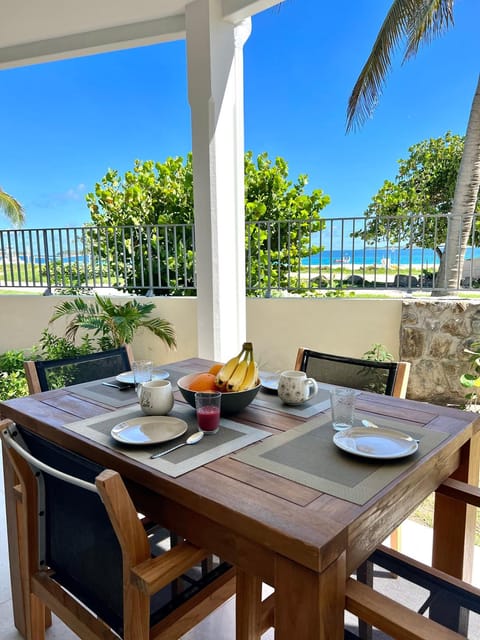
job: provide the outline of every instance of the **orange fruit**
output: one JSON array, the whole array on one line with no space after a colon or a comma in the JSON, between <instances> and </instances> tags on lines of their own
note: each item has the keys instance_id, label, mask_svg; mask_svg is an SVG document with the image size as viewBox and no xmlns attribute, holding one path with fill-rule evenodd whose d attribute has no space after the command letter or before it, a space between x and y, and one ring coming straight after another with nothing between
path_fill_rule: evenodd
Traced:
<instances>
[{"instance_id":1,"label":"orange fruit","mask_svg":"<svg viewBox=\"0 0 480 640\"><path fill-rule=\"evenodd\" d=\"M208 373L215 375L218 373L223 366L223 363L217 363L213 365L212 365L209 370Z\"/></svg>"},{"instance_id":2,"label":"orange fruit","mask_svg":"<svg viewBox=\"0 0 480 640\"><path fill-rule=\"evenodd\" d=\"M197 374L191 382L189 387L191 391L218 391L216 384L216 376L208 372Z\"/></svg>"}]
</instances>

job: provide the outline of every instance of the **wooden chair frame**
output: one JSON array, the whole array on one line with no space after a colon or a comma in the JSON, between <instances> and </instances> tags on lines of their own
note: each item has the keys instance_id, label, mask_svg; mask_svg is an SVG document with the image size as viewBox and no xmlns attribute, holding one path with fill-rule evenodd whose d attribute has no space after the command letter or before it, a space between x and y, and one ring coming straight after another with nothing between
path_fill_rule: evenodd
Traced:
<instances>
[{"instance_id":1,"label":"wooden chair frame","mask_svg":"<svg viewBox=\"0 0 480 640\"><path fill-rule=\"evenodd\" d=\"M124 370L117 373L129 370L133 361L133 354L131 345L126 344L119 348L113 350L69 358L44 361L24 361L24 367L30 395L50 390L45 376L45 370L51 369L78 362L83 362L94 361L97 359L108 357L109 354L121 355L125 366Z\"/></svg>"},{"instance_id":2,"label":"wooden chair frame","mask_svg":"<svg viewBox=\"0 0 480 640\"><path fill-rule=\"evenodd\" d=\"M346 609L363 620L400 640L455 640L464 639L465 636L419 614L377 592L370 587L349 578L347 582L346 601ZM423 564L395 551L380 546L380 552L404 568L406 573L420 573L423 580L429 580L433 583L442 582L451 590L460 592L465 601L475 601L477 612L480 608L480 590L461 579L451 576L444 572ZM468 483L453 479L449 479L437 488L437 494L451 498L464 504L480 508L480 489Z\"/></svg>"},{"instance_id":3,"label":"wooden chair frame","mask_svg":"<svg viewBox=\"0 0 480 640\"><path fill-rule=\"evenodd\" d=\"M152 558L147 536L121 477L117 472L107 469L100 473L93 484L85 488L99 493L121 547L123 563L124 640L170 640L181 637L235 593L235 580L233 568L222 574L154 626L150 628L150 597L209 556L209 552L184 541L162 555ZM38 516L39 494L34 468L53 475L60 473L62 480L78 485L78 479L61 473L30 456L20 445L14 446L15 425L9 420L0 421L0 429L4 452L12 466L19 482L14 488L17 508L17 523L19 534L21 580L27 620L27 640L45 640L45 629L51 622L49 615L50 609L80 637L90 640L118 640L118 635L106 623L84 606L55 580L49 568L40 564L38 537L39 533Z\"/></svg>"}]
</instances>

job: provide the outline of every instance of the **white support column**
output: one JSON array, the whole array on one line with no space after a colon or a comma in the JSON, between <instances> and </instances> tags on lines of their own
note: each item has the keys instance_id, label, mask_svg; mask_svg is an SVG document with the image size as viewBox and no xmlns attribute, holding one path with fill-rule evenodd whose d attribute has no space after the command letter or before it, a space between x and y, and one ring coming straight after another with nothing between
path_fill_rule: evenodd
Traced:
<instances>
[{"instance_id":1,"label":"white support column","mask_svg":"<svg viewBox=\"0 0 480 640\"><path fill-rule=\"evenodd\" d=\"M191 109L197 277L198 312L198 356L223 361L236 354L246 337L244 181L243 62L243 46L250 33L251 27L250 18L235 26L221 19L221 0L196 0L186 6L186 21L189 99Z\"/></svg>"}]
</instances>

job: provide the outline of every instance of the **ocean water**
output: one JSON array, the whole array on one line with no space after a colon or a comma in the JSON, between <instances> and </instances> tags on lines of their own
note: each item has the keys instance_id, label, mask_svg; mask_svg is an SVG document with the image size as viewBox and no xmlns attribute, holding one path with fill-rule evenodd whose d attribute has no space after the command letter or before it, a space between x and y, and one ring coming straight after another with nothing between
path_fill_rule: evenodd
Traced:
<instances>
[{"instance_id":1,"label":"ocean water","mask_svg":"<svg viewBox=\"0 0 480 640\"><path fill-rule=\"evenodd\" d=\"M90 257L82 255L72 255L68 257L60 257L50 256L49 259L50 263L61 262L66 265L70 264L81 263L90 263ZM21 262L28 263L32 263L35 265L44 265L46 261L45 257L36 255L27 255L19 254L17 259Z\"/></svg>"},{"instance_id":2,"label":"ocean water","mask_svg":"<svg viewBox=\"0 0 480 640\"><path fill-rule=\"evenodd\" d=\"M302 266L317 266L320 264L323 266L341 266L342 262L345 267L352 264L375 265L385 266L387 259L391 266L396 265L406 266L410 264L415 265L421 265L423 269L437 268L439 264L439 258L432 249L413 248L411 249L394 249L366 248L353 251L343 250L322 251L321 253L302 259ZM467 248L465 259L480 258L480 248L471 249Z\"/></svg>"}]
</instances>

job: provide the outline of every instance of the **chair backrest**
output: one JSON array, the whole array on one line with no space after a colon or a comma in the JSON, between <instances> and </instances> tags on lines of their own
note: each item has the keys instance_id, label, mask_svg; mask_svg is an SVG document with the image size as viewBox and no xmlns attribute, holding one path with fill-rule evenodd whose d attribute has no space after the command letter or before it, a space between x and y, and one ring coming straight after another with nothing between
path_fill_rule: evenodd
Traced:
<instances>
[{"instance_id":1,"label":"chair backrest","mask_svg":"<svg viewBox=\"0 0 480 640\"><path fill-rule=\"evenodd\" d=\"M133 358L130 345L125 345L117 349L69 358L52 360L25 361L24 366L30 394L36 393L108 377L130 370Z\"/></svg>"},{"instance_id":2,"label":"chair backrest","mask_svg":"<svg viewBox=\"0 0 480 640\"><path fill-rule=\"evenodd\" d=\"M80 620L85 620L85 612L71 600L71 595L110 628L123 637L125 626L147 628L189 604L197 605L200 592L209 590L216 579L223 580L231 568L217 559L208 572L202 571L201 563L209 553L184 541L170 549L169 531L162 529L162 540L157 536L151 544L133 503L119 474L52 443L37 435L8 421L0 422L0 432L5 452L19 479L23 514L19 520L19 526L26 522L26 528L19 531L19 542L28 575L24 578L34 591L38 585L59 601L60 612L69 598L72 619L77 613ZM132 579L138 580L138 593L132 594ZM58 615L54 601L49 599L46 604ZM130 637L151 638L146 631ZM111 637L103 631L98 631L98 638ZM208 605L208 613L218 605L219 601ZM138 622L143 610L147 622ZM138 603L146 599L142 607ZM174 613L174 621L180 617Z\"/></svg>"},{"instance_id":3,"label":"chair backrest","mask_svg":"<svg viewBox=\"0 0 480 640\"><path fill-rule=\"evenodd\" d=\"M38 512L43 515L38 521L38 567L50 567L61 584L94 611L113 628L119 631L122 627L123 609L123 589L122 552L109 518L95 487L95 479L104 469L96 464L24 430L15 427L15 440L41 464L66 475L62 479L40 469L38 463L30 466L34 470L37 489L35 498L28 497L32 509L35 502L40 501ZM76 485L75 480L83 480L89 484L90 490ZM23 466L20 471L24 476L29 471ZM17 457L16 466L20 463Z\"/></svg>"},{"instance_id":4,"label":"chair backrest","mask_svg":"<svg viewBox=\"0 0 480 640\"><path fill-rule=\"evenodd\" d=\"M357 358L353 358L324 353L305 348L299 348L295 366L297 370L306 372L308 376L325 383L332 384L399 397L405 397L411 363L403 362L378 362Z\"/></svg>"}]
</instances>

